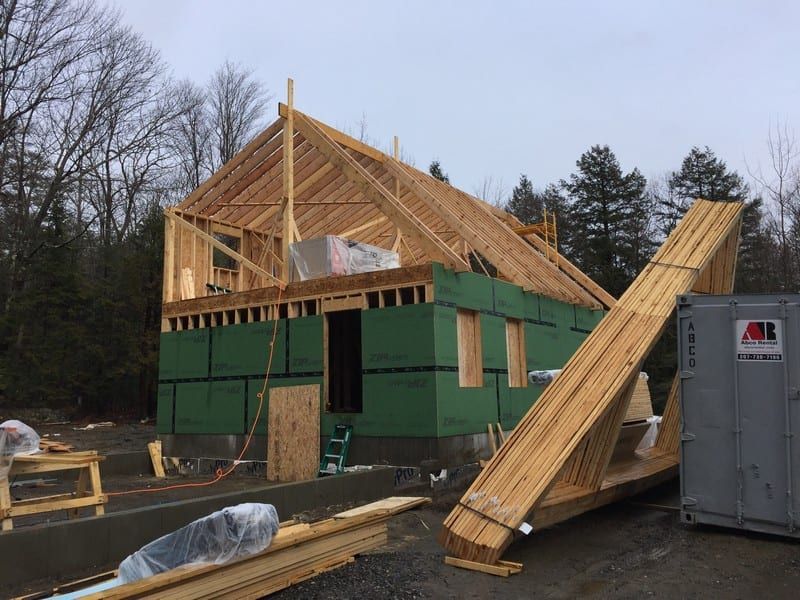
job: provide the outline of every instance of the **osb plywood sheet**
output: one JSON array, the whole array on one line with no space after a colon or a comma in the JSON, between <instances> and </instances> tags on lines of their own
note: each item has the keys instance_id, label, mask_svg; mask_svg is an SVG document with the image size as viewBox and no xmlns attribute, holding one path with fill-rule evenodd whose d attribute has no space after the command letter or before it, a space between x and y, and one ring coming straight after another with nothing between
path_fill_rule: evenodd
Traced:
<instances>
[{"instance_id":1,"label":"osb plywood sheet","mask_svg":"<svg viewBox=\"0 0 800 600\"><path fill-rule=\"evenodd\" d=\"M320 414L320 385L314 384L271 388L269 399L267 455L267 478L272 481L300 481L316 478L319 467Z\"/></svg>"}]
</instances>

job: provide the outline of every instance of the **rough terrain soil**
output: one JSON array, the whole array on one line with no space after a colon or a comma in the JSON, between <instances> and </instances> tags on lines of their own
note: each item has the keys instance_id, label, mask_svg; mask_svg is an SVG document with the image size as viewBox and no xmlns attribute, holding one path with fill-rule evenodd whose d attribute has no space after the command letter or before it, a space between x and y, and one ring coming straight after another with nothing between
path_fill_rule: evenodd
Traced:
<instances>
[{"instance_id":1,"label":"rough terrain soil","mask_svg":"<svg viewBox=\"0 0 800 600\"><path fill-rule=\"evenodd\" d=\"M304 582L273 596L282 600L306 598L548 598L561 599L581 597L612 598L800 598L800 542L713 528L681 525L677 512L653 509L649 505L677 505L677 481L631 503L622 503L601 509L535 534L512 545L504 558L525 564L522 573L506 579L450 567L443 563L444 552L434 539L454 499L399 515L389 523L390 546L357 559L354 563Z\"/></svg>"}]
</instances>

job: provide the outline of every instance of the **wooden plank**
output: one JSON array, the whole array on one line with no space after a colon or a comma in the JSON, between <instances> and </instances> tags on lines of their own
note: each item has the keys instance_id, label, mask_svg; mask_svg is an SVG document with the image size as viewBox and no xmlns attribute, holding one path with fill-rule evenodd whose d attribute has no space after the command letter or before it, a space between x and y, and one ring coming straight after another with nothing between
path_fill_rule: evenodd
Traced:
<instances>
[{"instance_id":1,"label":"wooden plank","mask_svg":"<svg viewBox=\"0 0 800 600\"><path fill-rule=\"evenodd\" d=\"M361 309L365 309L365 301L362 295L354 296L340 298L323 298L322 303L322 312L330 312L346 310Z\"/></svg>"},{"instance_id":2,"label":"wooden plank","mask_svg":"<svg viewBox=\"0 0 800 600\"><path fill-rule=\"evenodd\" d=\"M289 255L289 246L294 240L296 224L294 222L294 138L293 79L287 79L287 114L283 130L283 197L285 201L282 218L282 256L284 260L281 271L283 281L289 281L290 277L289 268L289 263L286 259Z\"/></svg>"},{"instance_id":3,"label":"wooden plank","mask_svg":"<svg viewBox=\"0 0 800 600\"><path fill-rule=\"evenodd\" d=\"M204 232L200 229L192 225L182 218L168 210L164 213L169 219L183 228L204 240L225 254L238 261L244 266L273 282L273 284L285 290L285 283L260 267L242 255L236 252L212 236Z\"/></svg>"},{"instance_id":4,"label":"wooden plank","mask_svg":"<svg viewBox=\"0 0 800 600\"><path fill-rule=\"evenodd\" d=\"M386 222L389 219L384 215L379 217L371 220L356 227L354 227L338 235L344 238L348 238L354 235L363 231L371 228L379 224Z\"/></svg>"},{"instance_id":5,"label":"wooden plank","mask_svg":"<svg viewBox=\"0 0 800 600\"><path fill-rule=\"evenodd\" d=\"M492 455L496 454L497 450L497 445L494 432L492 423L487 423L488 436L489 444Z\"/></svg>"},{"instance_id":6,"label":"wooden plank","mask_svg":"<svg viewBox=\"0 0 800 600\"><path fill-rule=\"evenodd\" d=\"M174 293L174 286L175 252L175 234L176 228L174 222L167 218L165 222L164 254L163 263L163 302L166 303L175 300Z\"/></svg>"},{"instance_id":7,"label":"wooden plank","mask_svg":"<svg viewBox=\"0 0 800 600\"><path fill-rule=\"evenodd\" d=\"M505 561L500 561L496 564L487 564L446 556L445 559L445 564L456 567L471 570L502 577L508 577L521 571L521 567L512 566L520 563L512 563Z\"/></svg>"},{"instance_id":8,"label":"wooden plank","mask_svg":"<svg viewBox=\"0 0 800 600\"><path fill-rule=\"evenodd\" d=\"M351 518L374 513L388 513L393 515L408 510L427 504L431 504L431 498L427 497L415 497L397 496L395 497L390 497L338 513L332 517L336 519Z\"/></svg>"},{"instance_id":9,"label":"wooden plank","mask_svg":"<svg viewBox=\"0 0 800 600\"><path fill-rule=\"evenodd\" d=\"M155 476L155 477L160 478L166 477L163 465L161 446L161 440L157 440L147 444L148 449Z\"/></svg>"},{"instance_id":10,"label":"wooden plank","mask_svg":"<svg viewBox=\"0 0 800 600\"><path fill-rule=\"evenodd\" d=\"M316 478L319 466L320 411L320 385L308 385L270 388L268 419L267 454L267 479L274 481L300 481Z\"/></svg>"}]
</instances>

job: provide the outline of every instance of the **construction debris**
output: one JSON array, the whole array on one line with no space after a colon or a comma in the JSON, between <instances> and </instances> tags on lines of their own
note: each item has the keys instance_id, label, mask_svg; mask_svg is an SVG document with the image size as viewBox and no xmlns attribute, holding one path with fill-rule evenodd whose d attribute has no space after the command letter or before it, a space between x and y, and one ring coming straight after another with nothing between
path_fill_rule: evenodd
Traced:
<instances>
[{"instance_id":1,"label":"construction debris","mask_svg":"<svg viewBox=\"0 0 800 600\"><path fill-rule=\"evenodd\" d=\"M565 366L560 376L549 385L447 518L439 539L453 557L495 566L519 529L526 533L631 494L674 474L678 459L672 437L677 434L678 420L677 393L671 393L656 446L636 453L631 460L608 467L644 358L659 338L673 312L676 295L692 290L707 293L726 293L731 291L743 204L698 200L639 276Z\"/></svg>"}]
</instances>

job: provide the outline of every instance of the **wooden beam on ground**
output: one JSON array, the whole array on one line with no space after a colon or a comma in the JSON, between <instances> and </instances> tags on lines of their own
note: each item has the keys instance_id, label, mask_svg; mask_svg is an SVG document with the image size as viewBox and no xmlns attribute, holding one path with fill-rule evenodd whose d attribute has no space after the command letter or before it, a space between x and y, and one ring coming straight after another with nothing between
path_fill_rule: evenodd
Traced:
<instances>
[{"instance_id":1,"label":"wooden beam on ground","mask_svg":"<svg viewBox=\"0 0 800 600\"><path fill-rule=\"evenodd\" d=\"M445 564L456 567L480 572L497 576L506 577L521 572L522 568L522 563L513 563L509 561L500 561L492 565L470 561L449 556L445 556Z\"/></svg>"},{"instance_id":2,"label":"wooden beam on ground","mask_svg":"<svg viewBox=\"0 0 800 600\"><path fill-rule=\"evenodd\" d=\"M281 289L285 289L285 283L260 267L247 258L227 246L212 236L204 232L169 210L164 211L168 219L197 236L204 240L228 256L236 260L249 269L273 282L273 284Z\"/></svg>"},{"instance_id":3,"label":"wooden beam on ground","mask_svg":"<svg viewBox=\"0 0 800 600\"><path fill-rule=\"evenodd\" d=\"M403 205L358 163L319 127L303 113L295 111L295 124L305 137L341 171L364 195L369 200L408 235L412 235L417 243L423 248L430 257L441 262L446 266L460 270L468 270L467 264L432 232L428 227Z\"/></svg>"}]
</instances>

